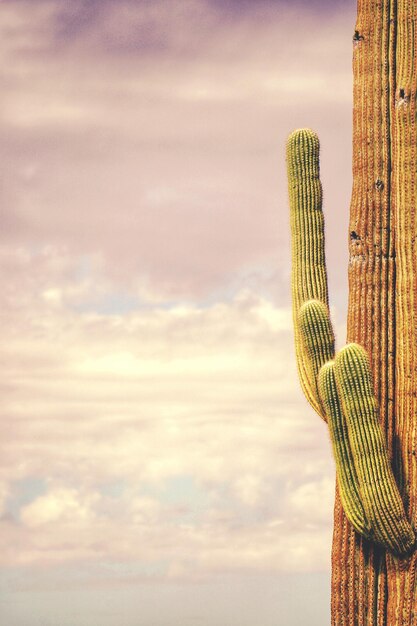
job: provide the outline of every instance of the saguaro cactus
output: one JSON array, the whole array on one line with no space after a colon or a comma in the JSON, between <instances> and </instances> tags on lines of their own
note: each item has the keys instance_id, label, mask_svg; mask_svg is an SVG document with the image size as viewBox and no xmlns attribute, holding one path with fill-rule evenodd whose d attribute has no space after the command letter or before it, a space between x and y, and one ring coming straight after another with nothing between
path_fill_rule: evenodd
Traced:
<instances>
[{"instance_id":1,"label":"saguaro cactus","mask_svg":"<svg viewBox=\"0 0 417 626\"><path fill-rule=\"evenodd\" d=\"M327 424L333 446L337 478L332 559L332 624L339 626L417 626L417 551L416 547L417 485L417 261L415 245L417 233L417 3L413 0L358 0L358 14L353 36L354 99L353 186L350 215L349 299L347 345L335 354L333 331L329 317L321 185L319 177L319 143L316 134L306 129L296 131L289 137L287 148L293 255L292 283L296 352L301 383L308 400Z\"/></svg>"}]
</instances>

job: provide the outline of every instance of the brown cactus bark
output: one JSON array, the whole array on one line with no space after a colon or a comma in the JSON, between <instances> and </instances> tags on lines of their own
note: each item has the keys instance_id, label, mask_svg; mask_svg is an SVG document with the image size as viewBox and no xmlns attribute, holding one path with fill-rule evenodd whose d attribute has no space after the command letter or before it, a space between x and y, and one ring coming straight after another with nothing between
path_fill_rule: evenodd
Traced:
<instances>
[{"instance_id":1,"label":"brown cactus bark","mask_svg":"<svg viewBox=\"0 0 417 626\"><path fill-rule=\"evenodd\" d=\"M413 527L417 528L417 347L416 343L417 299L416 213L417 171L416 85L417 81L417 0L358 0L358 12L353 41L354 100L353 165L353 187L350 214L350 239L348 341L362 344L370 356L381 421L385 430L391 461L408 517ZM336 492L332 562L332 625L340 626L417 626L416 550L406 557L396 557L356 533L348 522Z\"/></svg>"}]
</instances>

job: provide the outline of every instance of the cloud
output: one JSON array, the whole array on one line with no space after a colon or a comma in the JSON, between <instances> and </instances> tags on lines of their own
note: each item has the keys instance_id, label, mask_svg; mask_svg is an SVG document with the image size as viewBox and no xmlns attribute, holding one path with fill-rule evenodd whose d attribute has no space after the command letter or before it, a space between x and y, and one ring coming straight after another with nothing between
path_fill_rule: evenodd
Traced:
<instances>
[{"instance_id":1,"label":"cloud","mask_svg":"<svg viewBox=\"0 0 417 626\"><path fill-rule=\"evenodd\" d=\"M20 518L24 525L30 528L45 525L56 524L60 522L75 524L76 525L83 522L91 516L91 503L88 498L86 502L79 499L77 491L73 489L63 488L59 488L51 491L46 495L37 498L21 510L20 514ZM90 522L94 522L93 518Z\"/></svg>"},{"instance_id":2,"label":"cloud","mask_svg":"<svg viewBox=\"0 0 417 626\"><path fill-rule=\"evenodd\" d=\"M295 514L300 514L303 518L307 515L310 526L316 523L328 523L328 513L331 508L334 498L334 493L335 489L334 480L327 475L318 480L310 482L305 482L292 491L289 499L291 507Z\"/></svg>"},{"instance_id":3,"label":"cloud","mask_svg":"<svg viewBox=\"0 0 417 626\"><path fill-rule=\"evenodd\" d=\"M125 314L80 313L70 305L79 296L70 283L78 278L71 258L58 249L39 252L9 251L6 263L16 270L3 285L7 297L3 315L6 341L1 379L6 395L0 475L6 494L13 490L16 481L29 481L24 502L4 503L2 564L56 564L78 560L143 561L150 565L165 560L164 576L209 577L214 571L243 568L308 569L317 566L316 556L328 539L331 511L322 505L333 468L324 427L309 414L300 398L294 365L287 362L292 348L291 313L252 292L241 292L232 301L201 307L195 305L147 306ZM46 486L30 495L30 483L35 478ZM321 516L314 513L313 502L320 503ZM99 274L91 278L100 292ZM306 551L296 545L302 541Z\"/></svg>"}]
</instances>

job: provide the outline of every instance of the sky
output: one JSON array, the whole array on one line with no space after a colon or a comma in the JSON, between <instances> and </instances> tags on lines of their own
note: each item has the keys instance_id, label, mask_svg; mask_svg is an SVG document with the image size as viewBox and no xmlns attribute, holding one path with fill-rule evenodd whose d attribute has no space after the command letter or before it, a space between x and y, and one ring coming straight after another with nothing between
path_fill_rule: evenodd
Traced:
<instances>
[{"instance_id":1,"label":"sky","mask_svg":"<svg viewBox=\"0 0 417 626\"><path fill-rule=\"evenodd\" d=\"M274 626L323 625L329 623L330 571L334 470L326 427L304 400L298 384L293 345L290 294L290 246L284 141L295 127L312 127L319 133L332 310L340 347L345 337L348 210L351 187L352 45L356 7L353 1L212 0L3 0L0 4L0 52L2 101L0 155L2 176L0 245L2 308L0 500L0 616L9 626Z\"/></svg>"}]
</instances>

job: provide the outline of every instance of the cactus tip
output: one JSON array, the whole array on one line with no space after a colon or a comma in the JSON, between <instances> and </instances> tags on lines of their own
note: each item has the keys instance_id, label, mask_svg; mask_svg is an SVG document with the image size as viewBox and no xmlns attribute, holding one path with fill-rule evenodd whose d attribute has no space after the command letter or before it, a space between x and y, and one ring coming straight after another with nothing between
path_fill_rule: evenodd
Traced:
<instances>
[{"instance_id":1,"label":"cactus tip","mask_svg":"<svg viewBox=\"0 0 417 626\"><path fill-rule=\"evenodd\" d=\"M318 156L319 149L320 147L319 138L316 132L312 130L307 128L294 130L288 137L287 142L287 151L302 151L306 150L315 152Z\"/></svg>"},{"instance_id":2,"label":"cactus tip","mask_svg":"<svg viewBox=\"0 0 417 626\"><path fill-rule=\"evenodd\" d=\"M364 360L368 362L368 354L364 347L357 343L352 342L347 344L342 348L340 350L337 357L337 361L343 361L347 358L352 358Z\"/></svg>"}]
</instances>

